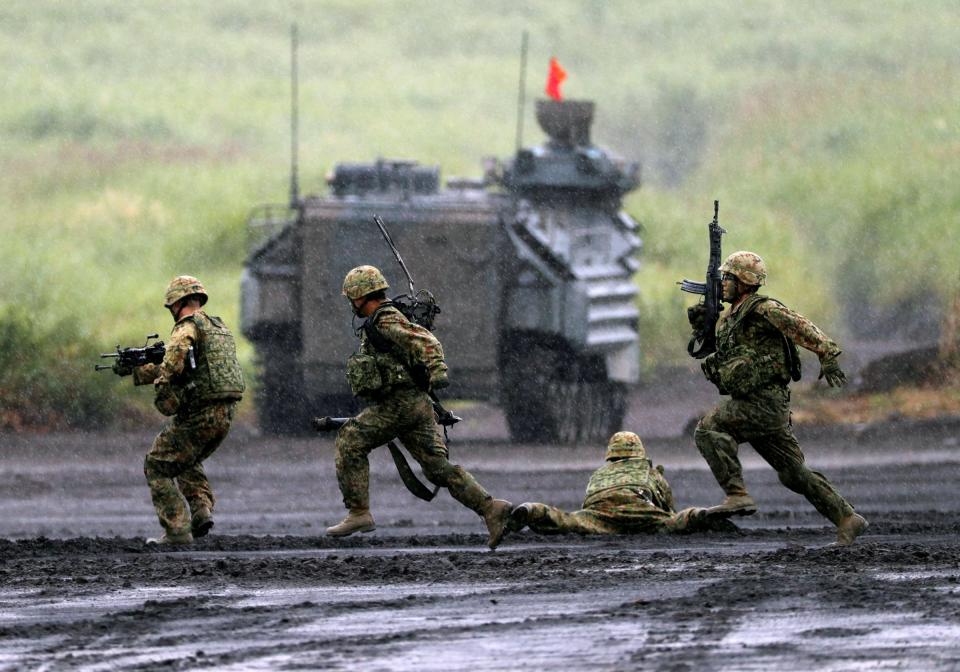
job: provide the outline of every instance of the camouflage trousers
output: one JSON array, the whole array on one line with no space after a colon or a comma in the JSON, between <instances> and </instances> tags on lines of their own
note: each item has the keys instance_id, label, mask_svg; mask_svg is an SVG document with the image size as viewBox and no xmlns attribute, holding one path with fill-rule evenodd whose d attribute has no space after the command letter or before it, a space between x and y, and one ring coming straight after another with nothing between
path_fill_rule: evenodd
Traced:
<instances>
[{"instance_id":1,"label":"camouflage trousers","mask_svg":"<svg viewBox=\"0 0 960 672\"><path fill-rule=\"evenodd\" d=\"M191 513L203 507L213 510L215 499L201 462L209 457L226 437L235 414L237 401L206 405L191 413L179 414L157 436L144 461L144 471L153 503L161 525L169 534L183 534L191 530Z\"/></svg>"},{"instance_id":2,"label":"camouflage trousers","mask_svg":"<svg viewBox=\"0 0 960 672\"><path fill-rule=\"evenodd\" d=\"M716 479L727 495L743 495L747 492L738 455L738 444L747 442L775 469L782 484L792 491L802 495L824 516L835 524L853 512L853 508L839 493L824 475L807 467L803 453L790 427L789 390L785 387L776 386L762 389L747 398L734 398L723 401L700 421L694 435L697 448L708 464Z\"/></svg>"},{"instance_id":3,"label":"camouflage trousers","mask_svg":"<svg viewBox=\"0 0 960 672\"><path fill-rule=\"evenodd\" d=\"M447 449L443 441L440 428L435 422L432 404L428 396L419 390L411 389L396 392L384 399L371 404L341 427L336 438L336 473L345 506L349 509L369 509L369 467L368 454L374 449L397 437L420 465L426 478L435 485L447 488L454 499L482 516L493 499L466 469L449 462Z\"/></svg>"},{"instance_id":4,"label":"camouflage trousers","mask_svg":"<svg viewBox=\"0 0 960 672\"><path fill-rule=\"evenodd\" d=\"M601 500L592 503L587 508L572 512L565 512L555 507L540 503L533 503L526 522L531 530L542 534L573 533L584 534L646 534L692 532L707 528L704 509L690 508L677 512L666 511L640 498L633 491L613 491Z\"/></svg>"}]
</instances>

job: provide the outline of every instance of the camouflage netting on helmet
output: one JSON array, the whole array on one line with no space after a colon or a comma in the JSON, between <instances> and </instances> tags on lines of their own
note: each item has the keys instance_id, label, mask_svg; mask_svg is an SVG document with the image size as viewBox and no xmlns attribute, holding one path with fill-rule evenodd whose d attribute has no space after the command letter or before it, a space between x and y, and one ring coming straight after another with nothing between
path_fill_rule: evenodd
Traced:
<instances>
[{"instance_id":1,"label":"camouflage netting on helmet","mask_svg":"<svg viewBox=\"0 0 960 672\"><path fill-rule=\"evenodd\" d=\"M389 285L380 270L373 266L364 265L355 268L348 272L343 282L342 294L352 300L358 299L380 290L388 289Z\"/></svg>"},{"instance_id":2,"label":"camouflage netting on helmet","mask_svg":"<svg viewBox=\"0 0 960 672\"><path fill-rule=\"evenodd\" d=\"M200 280L192 276L183 275L175 277L168 285L165 294L165 299L164 306L168 308L181 299L194 295L198 295L201 305L204 305L208 301L208 296L204 287Z\"/></svg>"},{"instance_id":3,"label":"camouflage netting on helmet","mask_svg":"<svg viewBox=\"0 0 960 672\"><path fill-rule=\"evenodd\" d=\"M635 433L627 431L622 431L614 434L610 439L608 443L606 455L607 460L618 458L630 457L641 458L645 457L645 450L641 440Z\"/></svg>"},{"instance_id":4,"label":"camouflage netting on helmet","mask_svg":"<svg viewBox=\"0 0 960 672\"><path fill-rule=\"evenodd\" d=\"M753 286L761 286L765 284L767 275L764 261L759 255L748 251L738 251L729 255L721 267L721 272L729 272L746 284Z\"/></svg>"}]
</instances>

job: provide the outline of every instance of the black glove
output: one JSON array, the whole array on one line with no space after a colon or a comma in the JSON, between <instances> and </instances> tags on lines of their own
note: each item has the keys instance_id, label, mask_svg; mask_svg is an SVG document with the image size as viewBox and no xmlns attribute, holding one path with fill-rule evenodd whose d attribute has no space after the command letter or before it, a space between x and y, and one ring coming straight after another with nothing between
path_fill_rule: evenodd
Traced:
<instances>
[{"instance_id":1,"label":"black glove","mask_svg":"<svg viewBox=\"0 0 960 672\"><path fill-rule=\"evenodd\" d=\"M705 329L706 308L703 303L699 303L687 308L687 315L689 323L695 332L701 332Z\"/></svg>"},{"instance_id":2,"label":"black glove","mask_svg":"<svg viewBox=\"0 0 960 672\"><path fill-rule=\"evenodd\" d=\"M846 377L837 360L839 353L832 355L828 355L822 358L820 362L821 368L818 379L826 379L827 384L831 387L843 387L846 383Z\"/></svg>"},{"instance_id":3,"label":"black glove","mask_svg":"<svg viewBox=\"0 0 960 672\"><path fill-rule=\"evenodd\" d=\"M133 371L132 367L127 366L120 363L120 361L118 361L113 364L112 368L112 372L121 377L132 375Z\"/></svg>"}]
</instances>

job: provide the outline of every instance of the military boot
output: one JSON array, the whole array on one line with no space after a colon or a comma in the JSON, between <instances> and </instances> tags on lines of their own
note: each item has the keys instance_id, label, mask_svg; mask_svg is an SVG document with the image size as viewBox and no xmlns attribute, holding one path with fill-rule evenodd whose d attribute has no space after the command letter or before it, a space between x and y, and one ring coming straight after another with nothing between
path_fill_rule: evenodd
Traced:
<instances>
[{"instance_id":1,"label":"military boot","mask_svg":"<svg viewBox=\"0 0 960 672\"><path fill-rule=\"evenodd\" d=\"M513 508L511 512L507 526L508 531L513 532L518 532L528 525L530 516L532 512L532 506L528 503L523 503Z\"/></svg>"},{"instance_id":2,"label":"military boot","mask_svg":"<svg viewBox=\"0 0 960 672\"><path fill-rule=\"evenodd\" d=\"M177 534L172 534L165 531L161 537L157 538L148 538L145 543L149 545L168 546L183 546L192 544L193 540L193 535L189 531Z\"/></svg>"},{"instance_id":3,"label":"military boot","mask_svg":"<svg viewBox=\"0 0 960 672\"><path fill-rule=\"evenodd\" d=\"M214 521L210 509L205 506L201 506L193 513L191 521L191 531L194 538L198 538L206 536L214 525Z\"/></svg>"},{"instance_id":4,"label":"military boot","mask_svg":"<svg viewBox=\"0 0 960 672\"><path fill-rule=\"evenodd\" d=\"M348 536L357 532L369 532L375 530L375 523L373 518L368 509L365 508L351 509L343 521L326 529L326 535L334 537L341 537Z\"/></svg>"},{"instance_id":5,"label":"military boot","mask_svg":"<svg viewBox=\"0 0 960 672\"><path fill-rule=\"evenodd\" d=\"M744 516L755 514L757 510L756 504L752 497L746 494L740 495L727 495L721 504L707 509L707 513L713 516L719 516L720 514Z\"/></svg>"},{"instance_id":6,"label":"military boot","mask_svg":"<svg viewBox=\"0 0 960 672\"><path fill-rule=\"evenodd\" d=\"M498 499L492 499L483 513L483 517L488 529L489 534L488 545L491 550L495 549L499 545L507 531L513 506L509 501Z\"/></svg>"},{"instance_id":7,"label":"military boot","mask_svg":"<svg viewBox=\"0 0 960 672\"><path fill-rule=\"evenodd\" d=\"M857 537L863 533L868 528L869 524L867 520L862 516L856 513L853 513L841 519L837 526L837 538L836 545L841 546L851 545Z\"/></svg>"}]
</instances>

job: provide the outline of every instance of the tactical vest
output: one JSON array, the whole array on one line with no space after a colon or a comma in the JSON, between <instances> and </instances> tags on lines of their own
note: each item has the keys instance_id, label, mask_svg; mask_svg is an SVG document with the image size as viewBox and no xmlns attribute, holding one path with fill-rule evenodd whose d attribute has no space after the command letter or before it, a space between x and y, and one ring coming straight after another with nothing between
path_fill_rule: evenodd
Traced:
<instances>
[{"instance_id":1,"label":"tactical vest","mask_svg":"<svg viewBox=\"0 0 960 672\"><path fill-rule=\"evenodd\" d=\"M195 369L186 379L187 398L191 404L221 401L240 400L245 389L242 372L237 358L234 337L219 317L208 316L201 310L183 319L193 322L197 328L198 338L194 347Z\"/></svg>"},{"instance_id":2,"label":"tactical vest","mask_svg":"<svg viewBox=\"0 0 960 672\"><path fill-rule=\"evenodd\" d=\"M640 492L646 499L651 500L651 489L650 476L651 462L646 458L627 458L608 462L593 473L587 486L584 504L584 508L597 501L602 499L607 492L616 489L630 489Z\"/></svg>"},{"instance_id":3,"label":"tactical vest","mask_svg":"<svg viewBox=\"0 0 960 672\"><path fill-rule=\"evenodd\" d=\"M415 386L409 366L394 344L377 330L376 323L380 316L391 312L400 313L390 302L384 302L364 322L359 332L361 341L358 353L354 354L348 359L346 377L354 395L361 398L378 399L397 389Z\"/></svg>"},{"instance_id":4,"label":"tactical vest","mask_svg":"<svg viewBox=\"0 0 960 672\"><path fill-rule=\"evenodd\" d=\"M801 375L799 348L755 310L766 301L780 302L768 297L755 294L747 298L736 313L731 314L720 323L717 333L717 343L716 360L713 364L720 389L734 396L745 396L759 389L773 385L786 385L791 380L799 380Z\"/></svg>"}]
</instances>

